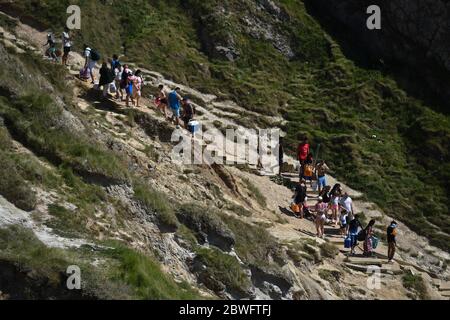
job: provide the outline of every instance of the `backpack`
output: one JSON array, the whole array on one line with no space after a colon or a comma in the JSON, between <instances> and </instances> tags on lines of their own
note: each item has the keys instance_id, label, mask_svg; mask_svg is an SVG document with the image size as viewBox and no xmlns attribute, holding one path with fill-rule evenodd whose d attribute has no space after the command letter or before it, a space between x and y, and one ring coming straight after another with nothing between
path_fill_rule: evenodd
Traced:
<instances>
[{"instance_id":1,"label":"backpack","mask_svg":"<svg viewBox=\"0 0 450 320\"><path fill-rule=\"evenodd\" d=\"M91 51L90 58L94 61L99 61L101 57L99 53L94 49L91 49Z\"/></svg>"},{"instance_id":2,"label":"backpack","mask_svg":"<svg viewBox=\"0 0 450 320\"><path fill-rule=\"evenodd\" d=\"M291 209L293 213L297 214L300 213L301 209L299 205L294 203L291 204Z\"/></svg>"},{"instance_id":3,"label":"backpack","mask_svg":"<svg viewBox=\"0 0 450 320\"><path fill-rule=\"evenodd\" d=\"M364 229L360 231L357 236L357 240L360 241L365 241L366 239L367 232L366 229Z\"/></svg>"},{"instance_id":4,"label":"backpack","mask_svg":"<svg viewBox=\"0 0 450 320\"><path fill-rule=\"evenodd\" d=\"M307 177L312 177L313 175L313 166L311 165L306 165L304 171L304 176Z\"/></svg>"}]
</instances>

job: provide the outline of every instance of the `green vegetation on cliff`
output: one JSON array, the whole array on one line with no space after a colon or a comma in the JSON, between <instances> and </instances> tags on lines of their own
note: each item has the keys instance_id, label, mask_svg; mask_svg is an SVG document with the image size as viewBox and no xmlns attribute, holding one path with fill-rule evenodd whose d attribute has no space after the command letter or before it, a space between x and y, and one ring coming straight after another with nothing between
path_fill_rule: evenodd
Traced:
<instances>
[{"instance_id":1,"label":"green vegetation on cliff","mask_svg":"<svg viewBox=\"0 0 450 320\"><path fill-rule=\"evenodd\" d=\"M288 121L285 128L288 133L287 142L291 152L295 149L298 133L308 133L314 145L322 144L321 158L325 158L337 176L353 187L361 190L389 214L403 220L415 231L426 236L432 243L445 249L449 249L450 219L448 213L450 170L449 160L450 136L449 115L434 111L430 106L407 95L396 83L391 76L378 70L369 70L359 66L343 55L340 47L307 12L302 1L276 0L279 10L271 8L266 1L246 1L238 0L216 1L179 0L115 1L104 2L78 1L82 9L83 19L82 31L77 34L77 50L84 41L98 48L104 57L115 52L123 53L121 46L125 44L126 58L200 90L234 100L247 109L266 114L282 114ZM51 26L60 30L63 26L67 1L48 0L44 1L16 1L13 6L47 27ZM217 46L227 48L234 59L226 59Z\"/></svg>"}]
</instances>

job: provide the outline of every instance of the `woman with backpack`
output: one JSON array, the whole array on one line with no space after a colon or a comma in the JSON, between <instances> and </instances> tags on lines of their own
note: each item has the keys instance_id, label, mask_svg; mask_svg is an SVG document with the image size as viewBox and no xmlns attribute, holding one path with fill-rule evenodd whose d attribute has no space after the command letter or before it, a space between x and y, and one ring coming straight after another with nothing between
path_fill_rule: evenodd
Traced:
<instances>
[{"instance_id":1,"label":"woman with backpack","mask_svg":"<svg viewBox=\"0 0 450 320\"><path fill-rule=\"evenodd\" d=\"M96 62L98 61L100 57L98 53L97 52L86 45L84 45L84 52L85 62L84 69L86 69L90 74L92 82L90 83L95 84L95 80L94 71L96 66Z\"/></svg>"},{"instance_id":2,"label":"woman with backpack","mask_svg":"<svg viewBox=\"0 0 450 320\"><path fill-rule=\"evenodd\" d=\"M374 255L373 240L373 236L374 230L373 232L373 227L376 222L376 221L372 219L364 230L365 232L364 236L365 238L363 246L364 250L364 256L369 257Z\"/></svg>"}]
</instances>

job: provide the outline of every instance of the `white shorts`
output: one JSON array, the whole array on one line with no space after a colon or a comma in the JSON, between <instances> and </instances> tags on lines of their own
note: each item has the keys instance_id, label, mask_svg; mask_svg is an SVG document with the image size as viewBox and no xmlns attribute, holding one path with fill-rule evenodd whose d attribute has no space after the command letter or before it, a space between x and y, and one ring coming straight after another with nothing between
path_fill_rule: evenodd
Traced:
<instances>
[{"instance_id":1,"label":"white shorts","mask_svg":"<svg viewBox=\"0 0 450 320\"><path fill-rule=\"evenodd\" d=\"M87 69L88 67L88 70L92 72L95 68L96 66L96 62L94 61L90 61L88 64Z\"/></svg>"}]
</instances>

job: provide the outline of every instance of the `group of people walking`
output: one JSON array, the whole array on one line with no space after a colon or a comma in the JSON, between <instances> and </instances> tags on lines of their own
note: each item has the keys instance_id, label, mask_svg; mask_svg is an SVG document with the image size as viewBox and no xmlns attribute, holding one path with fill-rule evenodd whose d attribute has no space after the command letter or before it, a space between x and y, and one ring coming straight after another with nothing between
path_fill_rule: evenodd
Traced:
<instances>
[{"instance_id":1,"label":"group of people walking","mask_svg":"<svg viewBox=\"0 0 450 320\"><path fill-rule=\"evenodd\" d=\"M325 234L324 229L325 224L330 224L340 228L340 235L346 237L346 242L351 249L350 254L354 254L359 241L363 241L364 256L373 256L378 240L374 235L375 220L371 220L366 227L362 226L358 214L354 213L353 201L347 192L343 191L340 184L336 184L332 187L327 184L326 175L329 169L324 161L315 161L310 149L308 138L303 136L299 145L297 154L300 165L299 175L300 181L296 188L291 207L295 215L301 219L308 217L312 217L315 223L318 237L324 238ZM139 107L144 83L141 70L132 71L129 66L120 62L118 55L113 55L112 59L102 62L98 87L103 89L103 97L107 97L111 92L117 100L125 101L128 108L131 100L132 106ZM182 97L180 86L166 92L164 85L159 85L154 103L166 119L172 121L179 129L181 120L187 130L196 113L195 108L188 97ZM52 33L47 34L46 55L56 62L62 55L62 64L67 65L72 46L72 40L69 29L65 28L62 34L62 51L58 51L54 37ZM101 58L99 52L85 44L83 55L85 59L84 66L80 72L80 78L86 80L91 79L91 83L95 85L95 75L94 71ZM388 251L389 262L394 258L396 243L397 224L394 220L387 229ZM318 190L317 204L313 208L309 208L307 204L308 180L311 188ZM168 117L168 109L170 109L172 116ZM281 165L283 160L281 155L280 159Z\"/></svg>"},{"instance_id":2,"label":"group of people walking","mask_svg":"<svg viewBox=\"0 0 450 320\"><path fill-rule=\"evenodd\" d=\"M103 61L99 70L100 78L98 84L99 89L103 89L103 97L107 99L109 92L118 100L126 102L126 106L130 107L130 101L132 105L136 107L140 107L140 100L142 96L142 89L144 85L144 80L142 76L142 72L139 68L133 72L128 64L122 64L119 60L118 55L113 55L113 57L107 61ZM101 58L99 53L95 50L87 45L84 45L84 55L85 61L84 66L80 72L80 77L85 80L90 78L92 84L95 84L95 75L94 71Z\"/></svg>"},{"instance_id":3,"label":"group of people walking","mask_svg":"<svg viewBox=\"0 0 450 320\"><path fill-rule=\"evenodd\" d=\"M63 65L67 66L69 56L71 51L72 45L72 40L70 30L66 27L63 32L61 36L62 50L58 49L55 38L53 32L49 32L47 35L47 42L43 45L48 47L45 52L46 56L56 63L58 62L60 58Z\"/></svg>"},{"instance_id":4,"label":"group of people walking","mask_svg":"<svg viewBox=\"0 0 450 320\"><path fill-rule=\"evenodd\" d=\"M126 106L129 107L130 101L133 106L139 108L142 95L142 90L145 83L140 69L133 72L127 64L122 65L117 55L113 55L113 59L109 59L109 66L106 61L102 63L100 73L99 88L103 88L103 95L106 99L109 91L115 94L116 99L126 102ZM166 91L164 85L159 85L154 103L167 120L172 121L179 129L180 125L180 120L183 121L184 126L187 130L189 122L194 118L196 112L195 108L188 97L181 97L181 88L177 87L170 91ZM89 72L92 82L95 83L93 71L95 67L96 63L99 59L99 55L89 47L85 45L85 67L87 70L82 72ZM168 109L170 109L172 116L168 117Z\"/></svg>"},{"instance_id":5,"label":"group of people walking","mask_svg":"<svg viewBox=\"0 0 450 320\"><path fill-rule=\"evenodd\" d=\"M141 70L132 71L129 66L120 62L118 55L113 55L112 59L105 60L101 63L101 67L99 71L100 77L98 84L99 89L103 90L103 97L107 98L110 93L118 100L126 102L126 106L129 107L131 103L135 107L140 107L140 103L142 95L142 90L145 83ZM163 85L159 85L154 103L163 114L165 118L173 122L179 128L182 121L185 128L188 129L189 123L193 120L196 113L195 107L188 97L181 97L181 90L178 86L172 90L167 90ZM45 55L57 63L62 55L62 64L67 66L73 43L69 28L66 28L62 34L62 50L57 49L55 38L53 32L48 33L45 46L48 46ZM91 83L95 85L95 69L100 62L101 57L98 51L88 45L84 45L83 49L84 65L80 72L80 78L86 81L90 79ZM167 115L170 109L172 116Z\"/></svg>"},{"instance_id":6,"label":"group of people walking","mask_svg":"<svg viewBox=\"0 0 450 320\"><path fill-rule=\"evenodd\" d=\"M310 217L314 221L318 237L325 238L325 225L328 224L340 229L340 235L345 238L345 244L350 250L350 255L355 255L358 241L363 242L363 255L369 257L374 256L378 243L378 239L375 235L374 230L375 220L371 220L365 228L360 221L360 216L356 214L353 205L353 200L347 192L344 192L342 186L338 183L332 187L327 184L327 173L330 169L323 160L316 162L310 151L310 146L307 137L303 137L298 147L298 158L300 165L300 181L296 187L294 196L292 201L291 208L295 216L301 219ZM397 222L393 221L387 229L388 253L388 258L391 263L395 254L397 226ZM310 208L307 203L308 199L308 180L311 188L318 191L317 202L314 206Z\"/></svg>"}]
</instances>

